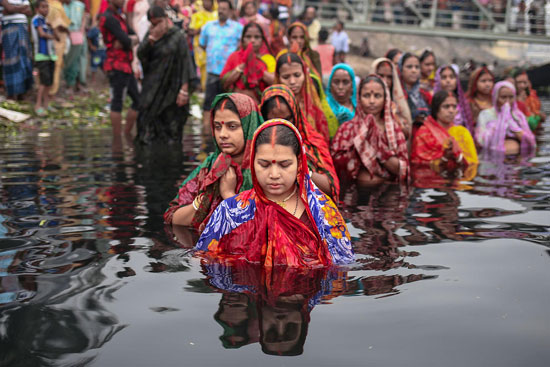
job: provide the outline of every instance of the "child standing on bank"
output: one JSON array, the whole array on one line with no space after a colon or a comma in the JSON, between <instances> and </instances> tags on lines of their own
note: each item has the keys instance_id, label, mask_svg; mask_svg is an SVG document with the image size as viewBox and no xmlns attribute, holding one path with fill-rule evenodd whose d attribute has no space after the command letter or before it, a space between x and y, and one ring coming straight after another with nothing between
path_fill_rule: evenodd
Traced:
<instances>
[{"instance_id":1,"label":"child standing on bank","mask_svg":"<svg viewBox=\"0 0 550 367\"><path fill-rule=\"evenodd\" d=\"M36 4L37 8L37 13L32 19L32 25L31 29L34 44L35 66L39 73L39 84L35 108L35 113L39 116L44 116L47 112L49 101L49 90L53 83L53 78L55 67L55 62L57 59L53 43L55 36L51 28L46 20L49 10L49 5L47 0L38 0Z\"/></svg>"}]
</instances>

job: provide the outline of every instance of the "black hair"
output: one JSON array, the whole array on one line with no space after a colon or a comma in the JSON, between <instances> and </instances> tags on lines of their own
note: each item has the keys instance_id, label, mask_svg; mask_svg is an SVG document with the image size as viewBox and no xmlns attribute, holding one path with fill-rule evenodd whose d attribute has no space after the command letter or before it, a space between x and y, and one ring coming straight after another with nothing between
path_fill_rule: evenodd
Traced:
<instances>
[{"instance_id":1,"label":"black hair","mask_svg":"<svg viewBox=\"0 0 550 367\"><path fill-rule=\"evenodd\" d=\"M269 12L270 16L274 19L278 19L280 14L278 8L279 7L275 4L272 4L269 8Z\"/></svg>"},{"instance_id":2,"label":"black hair","mask_svg":"<svg viewBox=\"0 0 550 367\"><path fill-rule=\"evenodd\" d=\"M218 7L220 3L226 3L228 4L230 9L233 10L233 6L232 1L228 0L218 0Z\"/></svg>"},{"instance_id":3,"label":"black hair","mask_svg":"<svg viewBox=\"0 0 550 367\"><path fill-rule=\"evenodd\" d=\"M213 112L211 113L215 113L216 111L220 110L223 105L224 109L224 110L228 110L233 112L240 116L239 112L235 104L231 99L232 98L226 97L228 98L223 98L212 108ZM227 103L222 103L225 101Z\"/></svg>"},{"instance_id":4,"label":"black hair","mask_svg":"<svg viewBox=\"0 0 550 367\"><path fill-rule=\"evenodd\" d=\"M402 55L400 60L401 68L403 68L405 64L406 60L413 57L420 61L419 57L414 54L410 53L411 52L407 52Z\"/></svg>"},{"instance_id":5,"label":"black hair","mask_svg":"<svg viewBox=\"0 0 550 367\"><path fill-rule=\"evenodd\" d=\"M155 5L149 9L147 13L147 17L150 22L151 19L158 18L163 18L167 17L167 15L165 11L162 7Z\"/></svg>"},{"instance_id":6,"label":"black hair","mask_svg":"<svg viewBox=\"0 0 550 367\"><path fill-rule=\"evenodd\" d=\"M370 75L365 78L361 80L360 85L359 83L358 94L359 98L360 98L363 87L370 82L375 82L382 86L382 87L384 91L384 101L386 101L386 98L390 98L392 97L386 95L386 89L385 84L381 77L377 75ZM384 112L384 107L381 112L382 116Z\"/></svg>"},{"instance_id":7,"label":"black hair","mask_svg":"<svg viewBox=\"0 0 550 367\"><path fill-rule=\"evenodd\" d=\"M241 6L241 8L239 13L241 17L244 17L245 15L245 9L248 4L253 4L256 9L257 12L257 6L255 1L245 1Z\"/></svg>"},{"instance_id":8,"label":"black hair","mask_svg":"<svg viewBox=\"0 0 550 367\"><path fill-rule=\"evenodd\" d=\"M269 53L271 53L271 50L268 43L263 30L261 26L257 23L253 22L250 22L244 26L241 37L241 44L243 40L245 35L249 28L254 27L256 27L260 32L261 37L263 42L267 48Z\"/></svg>"},{"instance_id":9,"label":"black hair","mask_svg":"<svg viewBox=\"0 0 550 367\"><path fill-rule=\"evenodd\" d=\"M296 122L297 121L292 121L294 120L294 114L291 109L287 102L282 96L278 95L277 95L270 98L261 105L261 112L262 116L266 122L268 118L267 116L269 111L280 105L282 103L284 103L288 108L291 113L292 117L293 120L287 120L290 122L294 124L295 126ZM288 116L277 116L277 118L285 118Z\"/></svg>"},{"instance_id":10,"label":"black hair","mask_svg":"<svg viewBox=\"0 0 550 367\"><path fill-rule=\"evenodd\" d=\"M321 30L319 32L318 37L319 41L324 42L326 42L328 40L329 34L328 30L325 28L321 28Z\"/></svg>"},{"instance_id":11,"label":"black hair","mask_svg":"<svg viewBox=\"0 0 550 367\"><path fill-rule=\"evenodd\" d=\"M259 133L256 139L254 149L256 150L260 145L265 144L272 144L271 138L272 140L273 129L275 129L275 140L274 144L290 147L293 151L296 156L298 156L300 152L300 144L298 139L295 134L288 126L280 125L272 126L266 128Z\"/></svg>"},{"instance_id":12,"label":"black hair","mask_svg":"<svg viewBox=\"0 0 550 367\"><path fill-rule=\"evenodd\" d=\"M341 25L342 29L346 28L345 27L344 23L340 20L339 19L336 23L337 25Z\"/></svg>"},{"instance_id":13,"label":"black hair","mask_svg":"<svg viewBox=\"0 0 550 367\"><path fill-rule=\"evenodd\" d=\"M35 8L38 8L42 2L47 2L47 0L37 0L35 4Z\"/></svg>"},{"instance_id":14,"label":"black hair","mask_svg":"<svg viewBox=\"0 0 550 367\"><path fill-rule=\"evenodd\" d=\"M395 48L388 50L385 56L387 58L391 60L399 53L401 53L401 51L399 49Z\"/></svg>"},{"instance_id":15,"label":"black hair","mask_svg":"<svg viewBox=\"0 0 550 367\"><path fill-rule=\"evenodd\" d=\"M431 116L435 119L441 107L441 106L446 99L451 96L456 97L455 93L442 90L441 90L434 94L434 95L432 99L431 112Z\"/></svg>"},{"instance_id":16,"label":"black hair","mask_svg":"<svg viewBox=\"0 0 550 367\"><path fill-rule=\"evenodd\" d=\"M303 63L300 57L296 54L291 52L287 52L279 56L277 60L276 67L276 74L278 75L280 71L280 69L283 65L288 64L294 62L299 63L303 68Z\"/></svg>"},{"instance_id":17,"label":"black hair","mask_svg":"<svg viewBox=\"0 0 550 367\"><path fill-rule=\"evenodd\" d=\"M426 51L425 49L419 58L419 61L422 62L430 56L433 56L435 61L435 55L432 50L426 49Z\"/></svg>"}]
</instances>

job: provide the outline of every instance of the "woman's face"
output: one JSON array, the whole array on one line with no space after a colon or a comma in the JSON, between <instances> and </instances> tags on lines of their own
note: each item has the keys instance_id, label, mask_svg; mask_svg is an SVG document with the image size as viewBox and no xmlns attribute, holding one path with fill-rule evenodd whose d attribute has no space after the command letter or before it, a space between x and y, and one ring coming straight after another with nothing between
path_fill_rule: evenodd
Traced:
<instances>
[{"instance_id":1,"label":"woman's face","mask_svg":"<svg viewBox=\"0 0 550 367\"><path fill-rule=\"evenodd\" d=\"M433 55L429 55L422 61L420 65L421 67L421 73L424 78L428 78L433 72L434 71L436 66L435 63L435 58Z\"/></svg>"},{"instance_id":2,"label":"woman's face","mask_svg":"<svg viewBox=\"0 0 550 367\"><path fill-rule=\"evenodd\" d=\"M522 73L515 78L515 82L517 90L520 91L524 91L528 89L529 85L529 80L527 74L523 73Z\"/></svg>"},{"instance_id":3,"label":"woman's face","mask_svg":"<svg viewBox=\"0 0 550 367\"><path fill-rule=\"evenodd\" d=\"M360 100L361 105L363 109L367 114L371 114L374 116L380 116L384 106L384 89L382 85L374 81L370 81L361 89Z\"/></svg>"},{"instance_id":4,"label":"woman's face","mask_svg":"<svg viewBox=\"0 0 550 367\"><path fill-rule=\"evenodd\" d=\"M256 11L256 7L254 3L254 1L250 1L245 4L244 13L245 15L250 17L251 16L255 15L257 13Z\"/></svg>"},{"instance_id":5,"label":"woman's face","mask_svg":"<svg viewBox=\"0 0 550 367\"><path fill-rule=\"evenodd\" d=\"M392 61L397 68L400 59L402 55L402 54L403 53L400 52L396 53L392 59Z\"/></svg>"},{"instance_id":6,"label":"woman's face","mask_svg":"<svg viewBox=\"0 0 550 367\"><path fill-rule=\"evenodd\" d=\"M272 119L280 118L288 121L295 124L294 117L287 103L279 97L274 97L277 98L275 105L271 109L267 111L265 118L265 122Z\"/></svg>"},{"instance_id":7,"label":"woman's face","mask_svg":"<svg viewBox=\"0 0 550 367\"><path fill-rule=\"evenodd\" d=\"M456 90L457 86L457 80L456 76L454 72L451 68L446 68L440 73L441 81L441 86L442 90L444 90L448 92L453 92Z\"/></svg>"},{"instance_id":8,"label":"woman's face","mask_svg":"<svg viewBox=\"0 0 550 367\"><path fill-rule=\"evenodd\" d=\"M457 101L456 97L452 96L448 96L442 103L438 112L436 116L437 121L441 123L446 125L453 124L454 120L457 110Z\"/></svg>"},{"instance_id":9,"label":"woman's face","mask_svg":"<svg viewBox=\"0 0 550 367\"><path fill-rule=\"evenodd\" d=\"M485 73L479 77L476 85L478 93L484 95L491 95L494 84L494 81L492 76L489 73Z\"/></svg>"},{"instance_id":10,"label":"woman's face","mask_svg":"<svg viewBox=\"0 0 550 367\"><path fill-rule=\"evenodd\" d=\"M404 82L408 85L413 85L419 80L420 76L420 64L418 58L413 56L406 59L403 65L402 75Z\"/></svg>"},{"instance_id":11,"label":"woman's face","mask_svg":"<svg viewBox=\"0 0 550 367\"><path fill-rule=\"evenodd\" d=\"M345 70L339 69L334 72L330 87L331 88L331 92L334 97L339 104L349 103L351 95L353 90L353 86L350 74Z\"/></svg>"},{"instance_id":12,"label":"woman's face","mask_svg":"<svg viewBox=\"0 0 550 367\"><path fill-rule=\"evenodd\" d=\"M290 44L294 43L295 41L298 45L299 50L303 50L303 49L305 45L305 31L301 28L296 26L291 30L290 37Z\"/></svg>"},{"instance_id":13,"label":"woman's face","mask_svg":"<svg viewBox=\"0 0 550 367\"><path fill-rule=\"evenodd\" d=\"M262 144L257 147L254 162L254 167L256 178L266 196L271 200L282 200L294 190L298 171L298 159L291 147L275 144Z\"/></svg>"},{"instance_id":14,"label":"woman's face","mask_svg":"<svg viewBox=\"0 0 550 367\"><path fill-rule=\"evenodd\" d=\"M260 30L255 26L250 26L247 30L245 34L243 36L243 48L245 49L248 45L248 44L252 43L254 51L255 52L259 52L260 49L262 44L262 36Z\"/></svg>"},{"instance_id":15,"label":"woman's face","mask_svg":"<svg viewBox=\"0 0 550 367\"><path fill-rule=\"evenodd\" d=\"M222 152L228 154L233 157L243 154L245 145L244 134L239 116L231 110L221 108L215 112L213 124L215 140Z\"/></svg>"},{"instance_id":16,"label":"woman's face","mask_svg":"<svg viewBox=\"0 0 550 367\"><path fill-rule=\"evenodd\" d=\"M512 89L505 87L501 87L498 93L497 104L498 108L501 108L504 104L508 103L511 106L514 101L514 93Z\"/></svg>"},{"instance_id":17,"label":"woman's face","mask_svg":"<svg viewBox=\"0 0 550 367\"><path fill-rule=\"evenodd\" d=\"M382 78L386 83L390 91L393 85L393 75L391 66L386 62L385 62L383 63L382 63L377 67L376 74Z\"/></svg>"},{"instance_id":18,"label":"woman's face","mask_svg":"<svg viewBox=\"0 0 550 367\"><path fill-rule=\"evenodd\" d=\"M305 80L305 76L304 74L302 65L296 62L293 62L289 64L285 64L281 66L279 76L281 83L289 87L295 96L298 97L301 93L302 88Z\"/></svg>"}]
</instances>

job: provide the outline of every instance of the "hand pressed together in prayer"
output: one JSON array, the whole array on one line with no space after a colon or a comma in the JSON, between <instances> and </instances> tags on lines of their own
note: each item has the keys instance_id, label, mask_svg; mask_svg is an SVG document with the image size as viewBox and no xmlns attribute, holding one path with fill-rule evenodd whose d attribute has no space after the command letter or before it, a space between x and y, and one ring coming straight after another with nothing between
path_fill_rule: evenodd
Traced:
<instances>
[{"instance_id":1,"label":"hand pressed together in prayer","mask_svg":"<svg viewBox=\"0 0 550 367\"><path fill-rule=\"evenodd\" d=\"M236 195L237 176L234 168L230 166L227 171L220 179L220 193L223 199L226 199Z\"/></svg>"}]
</instances>

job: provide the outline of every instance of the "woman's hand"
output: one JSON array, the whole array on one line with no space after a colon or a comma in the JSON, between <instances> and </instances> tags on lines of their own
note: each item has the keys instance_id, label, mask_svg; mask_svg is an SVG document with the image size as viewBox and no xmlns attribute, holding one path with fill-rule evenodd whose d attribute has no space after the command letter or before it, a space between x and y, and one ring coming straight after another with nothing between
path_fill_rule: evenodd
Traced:
<instances>
[{"instance_id":1,"label":"woman's hand","mask_svg":"<svg viewBox=\"0 0 550 367\"><path fill-rule=\"evenodd\" d=\"M181 107L189 103L189 97L187 88L187 84L184 84L179 91L177 96L176 103L178 107Z\"/></svg>"},{"instance_id":2,"label":"woman's hand","mask_svg":"<svg viewBox=\"0 0 550 367\"><path fill-rule=\"evenodd\" d=\"M227 171L220 179L220 193L223 199L226 199L235 195L236 193L237 180L237 176L235 171L233 167L229 167Z\"/></svg>"},{"instance_id":3,"label":"woman's hand","mask_svg":"<svg viewBox=\"0 0 550 367\"><path fill-rule=\"evenodd\" d=\"M246 63L241 63L241 64L237 66L234 70L238 73L240 74L244 72L245 64Z\"/></svg>"}]
</instances>

